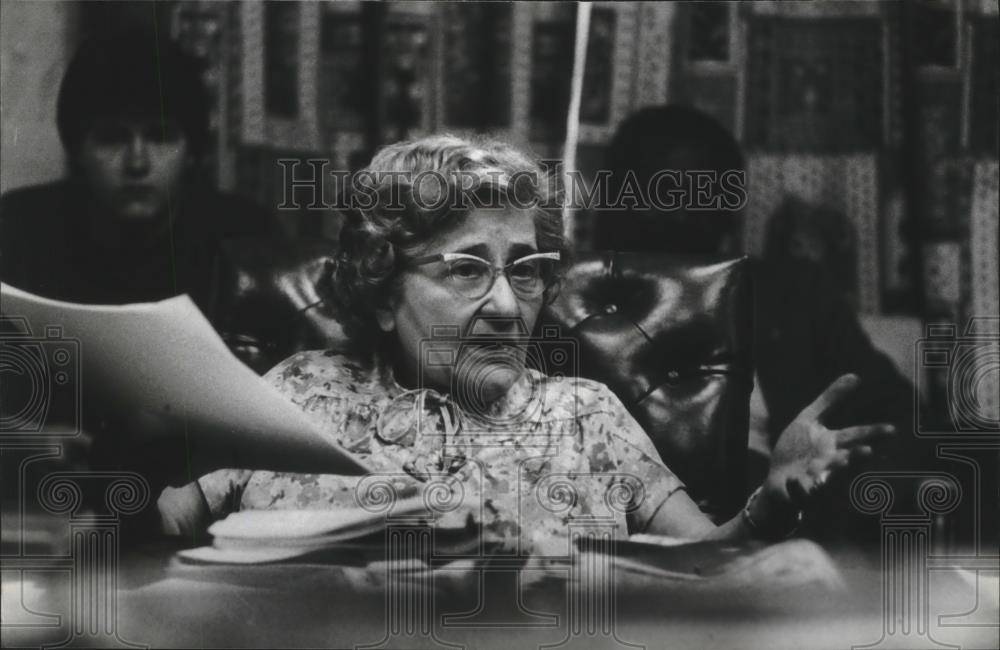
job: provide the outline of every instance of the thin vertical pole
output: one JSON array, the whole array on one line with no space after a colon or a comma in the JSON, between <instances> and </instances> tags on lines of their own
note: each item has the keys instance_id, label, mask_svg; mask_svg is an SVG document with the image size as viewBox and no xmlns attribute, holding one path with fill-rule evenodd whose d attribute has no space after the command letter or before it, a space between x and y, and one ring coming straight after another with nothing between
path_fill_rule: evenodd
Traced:
<instances>
[{"instance_id":1,"label":"thin vertical pole","mask_svg":"<svg viewBox=\"0 0 1000 650\"><path fill-rule=\"evenodd\" d=\"M576 166L576 157L579 132L579 117L587 49L591 11L591 2L581 2L577 7L574 57L569 108L567 118L566 137L564 150L563 183L565 198L563 206L564 235L572 241L574 232L573 215L573 200L575 196L572 185L573 171Z\"/></svg>"}]
</instances>

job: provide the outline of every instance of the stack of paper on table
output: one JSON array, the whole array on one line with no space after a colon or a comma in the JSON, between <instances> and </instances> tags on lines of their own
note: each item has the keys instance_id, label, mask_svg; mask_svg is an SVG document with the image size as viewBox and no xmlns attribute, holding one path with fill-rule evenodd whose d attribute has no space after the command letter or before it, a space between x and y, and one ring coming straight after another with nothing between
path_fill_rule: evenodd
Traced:
<instances>
[{"instance_id":1,"label":"stack of paper on table","mask_svg":"<svg viewBox=\"0 0 1000 650\"><path fill-rule=\"evenodd\" d=\"M298 558L316 561L326 559L334 561L346 554L359 554L372 559L383 559L388 551L385 544L387 527L394 526L410 528L414 526L431 528L434 539L433 550L439 553L457 554L475 549L480 541L476 528L463 523L443 524L429 515L423 497L414 497L394 503L390 513L369 511L362 508L340 508L333 510L254 510L235 513L212 525L208 531L213 537L213 546L180 551L179 558L191 562L230 564L254 564L287 561Z\"/></svg>"},{"instance_id":2,"label":"stack of paper on table","mask_svg":"<svg viewBox=\"0 0 1000 650\"><path fill-rule=\"evenodd\" d=\"M681 582L708 587L754 591L768 588L814 586L836 591L844 587L839 571L827 553L818 545L806 539L792 539L776 544L753 542L694 541L655 535L639 534L620 540L577 543L580 551L604 554L625 576L628 583L634 586L643 584L643 580Z\"/></svg>"}]
</instances>

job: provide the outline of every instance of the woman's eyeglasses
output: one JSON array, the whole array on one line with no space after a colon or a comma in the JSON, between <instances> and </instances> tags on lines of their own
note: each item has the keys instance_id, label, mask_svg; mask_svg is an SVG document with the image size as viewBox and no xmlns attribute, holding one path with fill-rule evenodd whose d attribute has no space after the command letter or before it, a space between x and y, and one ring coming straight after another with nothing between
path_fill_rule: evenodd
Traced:
<instances>
[{"instance_id":1,"label":"woman's eyeglasses","mask_svg":"<svg viewBox=\"0 0 1000 650\"><path fill-rule=\"evenodd\" d=\"M560 252L545 252L532 254L515 260L504 266L494 266L488 261L474 255L462 253L443 253L413 259L412 265L417 266L438 262L447 264L447 278L450 286L459 294L469 299L475 300L489 294L501 272L505 275L512 290L519 297L525 299L533 299L542 295L555 281L557 266L560 259Z\"/></svg>"}]
</instances>

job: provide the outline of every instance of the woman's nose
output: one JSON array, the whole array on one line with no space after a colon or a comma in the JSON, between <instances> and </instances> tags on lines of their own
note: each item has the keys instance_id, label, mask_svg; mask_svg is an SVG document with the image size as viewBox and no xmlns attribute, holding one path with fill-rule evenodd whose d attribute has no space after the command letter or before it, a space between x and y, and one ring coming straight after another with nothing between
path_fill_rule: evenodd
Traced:
<instances>
[{"instance_id":1,"label":"woman's nose","mask_svg":"<svg viewBox=\"0 0 1000 650\"><path fill-rule=\"evenodd\" d=\"M124 165L126 173L130 176L139 177L145 176L149 171L150 167L150 157L149 146L144 136L139 133L134 133L130 139L125 154L125 158Z\"/></svg>"},{"instance_id":2,"label":"woman's nose","mask_svg":"<svg viewBox=\"0 0 1000 650\"><path fill-rule=\"evenodd\" d=\"M517 316L520 312L520 307L519 302L505 274L501 273L497 278L487 296L487 301L482 311L491 315L512 316Z\"/></svg>"}]
</instances>

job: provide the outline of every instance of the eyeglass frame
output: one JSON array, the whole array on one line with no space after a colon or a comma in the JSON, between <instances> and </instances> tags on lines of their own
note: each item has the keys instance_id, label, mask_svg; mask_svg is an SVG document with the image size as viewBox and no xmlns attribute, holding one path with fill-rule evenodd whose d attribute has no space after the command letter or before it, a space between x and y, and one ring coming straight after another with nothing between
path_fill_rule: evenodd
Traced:
<instances>
[{"instance_id":1,"label":"eyeglass frame","mask_svg":"<svg viewBox=\"0 0 1000 650\"><path fill-rule=\"evenodd\" d=\"M495 285L498 278L501 274L505 276L512 291L516 295L524 299L534 299L540 297L551 287L553 283L547 285L536 295L526 296L517 290L509 275L509 270L516 265L530 259L543 259L552 260L557 262L561 260L561 253L557 251L550 252L537 252L518 258L503 266L497 266L478 256L466 253L441 253L419 257L409 262L409 266L421 266L437 262L449 263L465 259L481 262L486 267L490 269L491 279L486 289L482 294L475 297L470 297L465 295L453 288L456 293L469 300L478 300L489 294ZM451 272L449 267L449 278Z\"/></svg>"}]
</instances>

